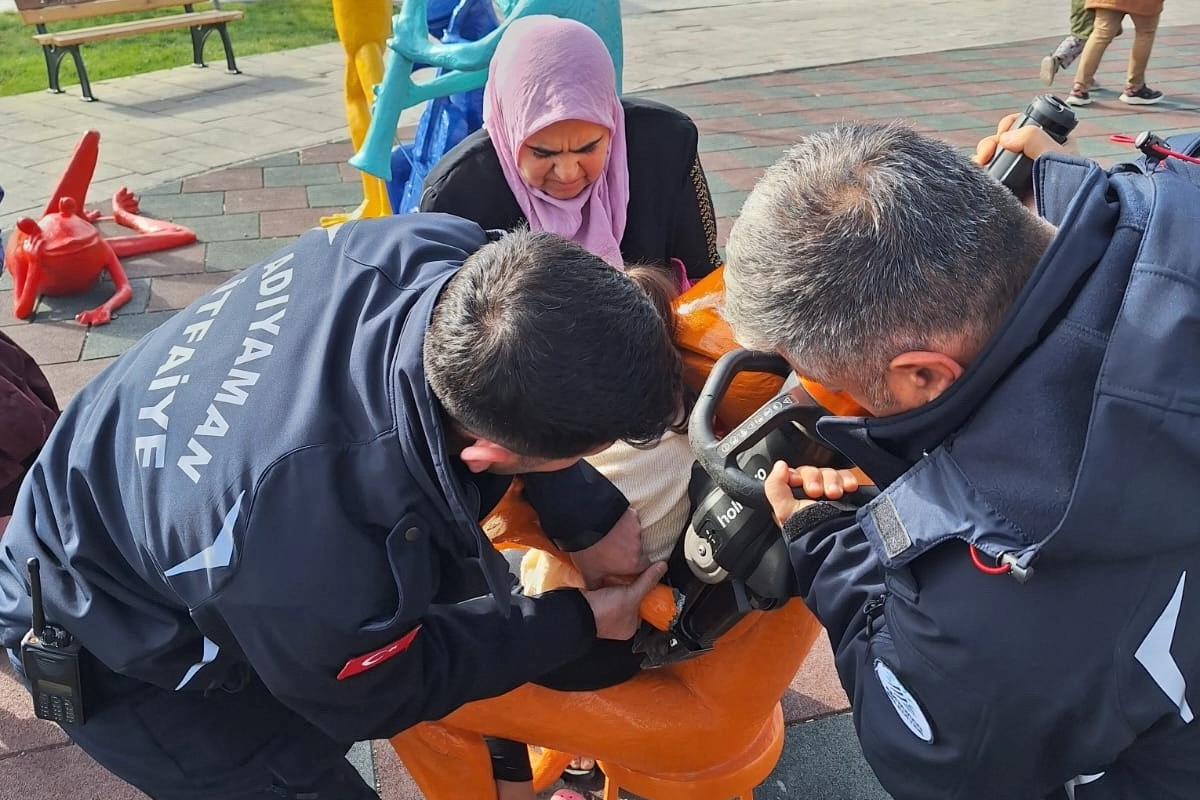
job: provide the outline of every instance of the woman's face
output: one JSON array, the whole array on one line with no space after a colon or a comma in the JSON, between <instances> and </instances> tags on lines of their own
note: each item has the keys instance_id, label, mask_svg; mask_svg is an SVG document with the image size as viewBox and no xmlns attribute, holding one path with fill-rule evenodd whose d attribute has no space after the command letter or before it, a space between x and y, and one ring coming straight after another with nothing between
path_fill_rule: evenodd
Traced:
<instances>
[{"instance_id":1,"label":"woman's face","mask_svg":"<svg viewBox=\"0 0 1200 800\"><path fill-rule=\"evenodd\" d=\"M533 134L521 145L517 161L518 170L528 185L558 199L570 199L577 196L597 179L605 165L610 141L610 134L607 128L595 123L578 120L564 120L548 126Z\"/></svg>"}]
</instances>

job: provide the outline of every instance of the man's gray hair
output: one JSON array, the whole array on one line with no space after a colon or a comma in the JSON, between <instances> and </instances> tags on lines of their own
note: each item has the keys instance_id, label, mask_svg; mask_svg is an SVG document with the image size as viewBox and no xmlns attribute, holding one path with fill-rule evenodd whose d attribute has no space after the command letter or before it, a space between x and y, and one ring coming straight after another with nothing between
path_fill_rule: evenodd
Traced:
<instances>
[{"instance_id":1,"label":"man's gray hair","mask_svg":"<svg viewBox=\"0 0 1200 800\"><path fill-rule=\"evenodd\" d=\"M981 346L1006 313L1051 237L1051 231L998 182L949 145L899 125L847 124L806 137L769 168L749 196L729 236L725 271L727 315L740 342L751 347L781 351L816 380L880 376L892 358L909 349L933 349L944 337L965 335Z\"/></svg>"}]
</instances>

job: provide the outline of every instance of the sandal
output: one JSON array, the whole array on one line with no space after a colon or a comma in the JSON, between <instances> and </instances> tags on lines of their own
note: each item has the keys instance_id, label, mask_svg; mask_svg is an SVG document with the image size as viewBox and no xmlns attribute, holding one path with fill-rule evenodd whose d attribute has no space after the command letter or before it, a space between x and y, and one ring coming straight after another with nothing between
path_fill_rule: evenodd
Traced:
<instances>
[{"instance_id":1,"label":"sandal","mask_svg":"<svg viewBox=\"0 0 1200 800\"><path fill-rule=\"evenodd\" d=\"M596 764L593 759L584 757L574 757L563 771L564 774L575 777L585 777L590 775L596 771Z\"/></svg>"}]
</instances>

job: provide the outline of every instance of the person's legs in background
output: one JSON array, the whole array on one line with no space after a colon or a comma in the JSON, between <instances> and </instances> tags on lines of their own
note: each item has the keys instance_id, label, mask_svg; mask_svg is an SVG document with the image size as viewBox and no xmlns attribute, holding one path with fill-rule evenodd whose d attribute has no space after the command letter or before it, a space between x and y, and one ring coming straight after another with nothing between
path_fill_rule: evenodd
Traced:
<instances>
[{"instance_id":1,"label":"person's legs in background","mask_svg":"<svg viewBox=\"0 0 1200 800\"><path fill-rule=\"evenodd\" d=\"M1045 86L1050 86L1059 70L1067 68L1079 57L1093 29L1094 12L1085 7L1086 0L1071 0L1070 9L1070 34L1061 41L1052 54L1043 58L1041 63L1040 76Z\"/></svg>"},{"instance_id":2,"label":"person's legs in background","mask_svg":"<svg viewBox=\"0 0 1200 800\"><path fill-rule=\"evenodd\" d=\"M1137 15L1129 14L1135 29L1135 36L1129 60L1125 90L1119 98L1124 102L1137 105L1158 103L1162 98L1164 93L1149 88L1146 84L1145 74L1155 37L1160 15Z\"/></svg>"},{"instance_id":3,"label":"person's legs in background","mask_svg":"<svg viewBox=\"0 0 1200 800\"><path fill-rule=\"evenodd\" d=\"M1090 37L1094 23L1094 11L1086 8L1086 0L1071 0L1070 13L1071 35L1080 43L1070 60L1063 65L1067 66L1075 60L1082 51L1083 44Z\"/></svg>"},{"instance_id":4,"label":"person's legs in background","mask_svg":"<svg viewBox=\"0 0 1200 800\"><path fill-rule=\"evenodd\" d=\"M1071 0L1070 13L1070 34L1061 41L1053 53L1042 60L1040 76L1046 86L1051 85L1057 72L1068 67L1079 57L1093 29L1094 12L1084 7L1086 0Z\"/></svg>"},{"instance_id":5,"label":"person's legs in background","mask_svg":"<svg viewBox=\"0 0 1200 800\"><path fill-rule=\"evenodd\" d=\"M1086 105L1092 101L1089 92L1092 80L1107 48L1120 29L1121 20L1124 16L1124 12L1101 9L1094 11L1094 27L1080 57L1072 90L1065 102L1076 107Z\"/></svg>"}]
</instances>

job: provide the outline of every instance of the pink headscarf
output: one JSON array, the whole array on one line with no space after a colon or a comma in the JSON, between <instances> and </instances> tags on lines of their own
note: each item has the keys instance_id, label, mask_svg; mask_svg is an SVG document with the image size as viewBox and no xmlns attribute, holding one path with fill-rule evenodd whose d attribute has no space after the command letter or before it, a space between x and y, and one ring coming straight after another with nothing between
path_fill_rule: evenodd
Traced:
<instances>
[{"instance_id":1,"label":"pink headscarf","mask_svg":"<svg viewBox=\"0 0 1200 800\"><path fill-rule=\"evenodd\" d=\"M507 27L491 61L484 96L484 124L494 145L507 182L533 230L554 232L572 240L616 267L624 266L619 246L625 228L629 189L623 109L616 91L615 71L611 56L598 34L581 22L548 15L534 15L516 20ZM517 167L518 152L528 138L549 125L565 120L581 120L605 126L611 134L605 167L597 179L575 198L562 201L526 184Z\"/></svg>"}]
</instances>

